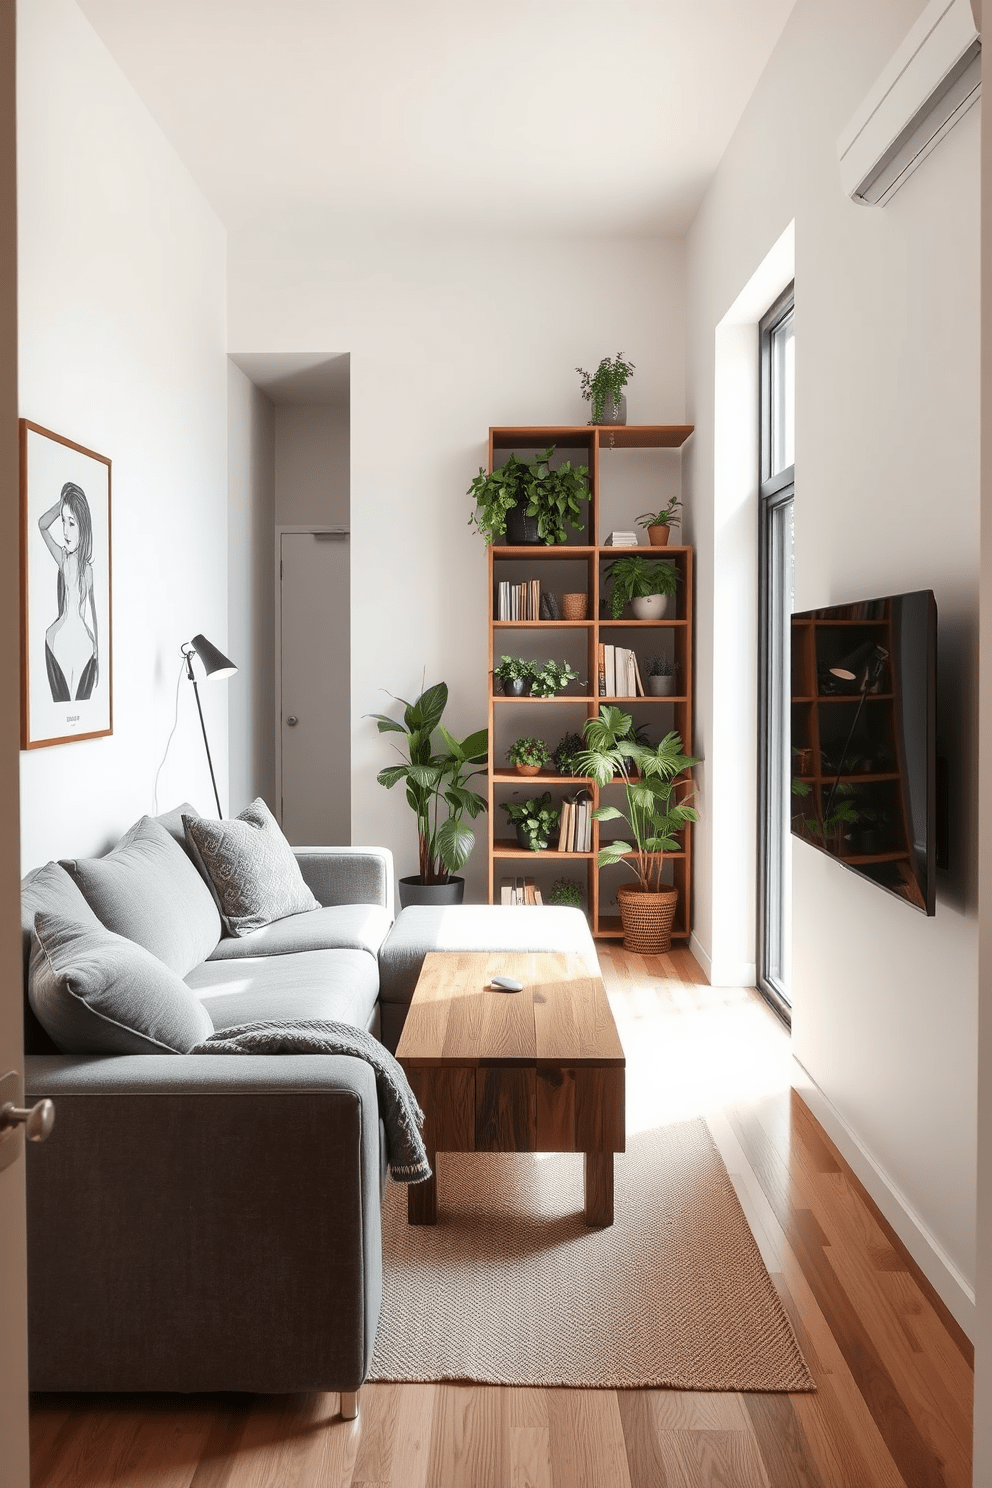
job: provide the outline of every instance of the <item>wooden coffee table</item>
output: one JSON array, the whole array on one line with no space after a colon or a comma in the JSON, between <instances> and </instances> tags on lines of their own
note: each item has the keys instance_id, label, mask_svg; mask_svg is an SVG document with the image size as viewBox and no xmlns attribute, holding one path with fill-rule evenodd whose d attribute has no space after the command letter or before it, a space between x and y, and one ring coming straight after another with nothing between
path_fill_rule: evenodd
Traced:
<instances>
[{"instance_id":1,"label":"wooden coffee table","mask_svg":"<svg viewBox=\"0 0 992 1488\"><path fill-rule=\"evenodd\" d=\"M578 1152L584 1153L585 1219L590 1226L609 1226L614 1218L614 1153L625 1150L625 1059L599 971L576 953L432 952L426 956L396 1053L425 1112L424 1136L432 1169L437 1151ZM408 1188L408 1219L410 1224L434 1224L437 1216L437 1176ZM523 991L510 993L488 989L489 979L501 973L523 981Z\"/></svg>"}]
</instances>

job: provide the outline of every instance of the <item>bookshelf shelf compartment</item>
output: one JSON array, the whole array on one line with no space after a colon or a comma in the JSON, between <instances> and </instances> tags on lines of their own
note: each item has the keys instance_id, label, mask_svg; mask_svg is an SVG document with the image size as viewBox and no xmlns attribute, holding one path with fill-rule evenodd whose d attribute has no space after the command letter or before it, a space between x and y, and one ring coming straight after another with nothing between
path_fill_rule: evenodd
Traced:
<instances>
[{"instance_id":1,"label":"bookshelf shelf compartment","mask_svg":"<svg viewBox=\"0 0 992 1488\"><path fill-rule=\"evenodd\" d=\"M629 711L647 705L636 717L646 724L653 742L671 727L681 735L685 752L691 754L693 727L693 549L685 545L614 547L594 541L601 533L600 460L623 460L624 449L681 449L693 430L687 425L597 426L492 427L489 432L489 470L502 463L508 450L535 451L554 444L563 457L588 466L591 486L581 541L550 546L493 544L489 549L489 671L503 653L513 650L507 631L526 633L521 650L533 656L539 632L546 631L547 655L554 655L559 644L577 671L576 650L583 649L581 678L591 678L595 693L564 693L552 698L508 697L491 689L488 720L492 763L488 773L489 901L501 902L500 864L519 875L521 861L544 866L544 889L571 864L573 877L583 882L593 935L613 938L622 935L620 920L601 885L610 868L598 869L599 822L593 821L591 852L530 851L494 834L506 825L497 807L512 785L522 798L550 789L555 797L585 788L596 807L602 799L614 799L621 782L601 788L591 779L544 772L522 777L504 763L517 717L517 732L543 736L553 748L556 735L577 731L607 703ZM633 554L675 562L681 576L672 616L656 621L604 615L610 586L603 575L612 559ZM644 684L649 656L670 656L678 665L679 692L674 695L600 696L598 690L600 646L616 644L633 653ZM498 619L499 584L522 585L539 578L542 591L587 592L589 619ZM686 831L684 850L664 855L679 891L678 923L672 937L684 941L691 930L691 831ZM532 711L518 716L508 710L510 704L529 706ZM571 572L553 566L573 563ZM658 713L658 706L671 709L671 714ZM542 728L540 709L547 721Z\"/></svg>"}]
</instances>

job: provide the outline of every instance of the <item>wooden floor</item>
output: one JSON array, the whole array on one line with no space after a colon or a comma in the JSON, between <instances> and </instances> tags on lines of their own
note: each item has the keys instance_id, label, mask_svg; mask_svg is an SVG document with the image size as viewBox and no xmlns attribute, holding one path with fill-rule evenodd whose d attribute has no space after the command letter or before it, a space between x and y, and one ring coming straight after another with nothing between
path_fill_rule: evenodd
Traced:
<instances>
[{"instance_id":1,"label":"wooden floor","mask_svg":"<svg viewBox=\"0 0 992 1488\"><path fill-rule=\"evenodd\" d=\"M972 1351L802 1103L790 1091L787 1033L753 991L708 988L687 951L652 959L604 948L602 967L628 1057L628 1130L705 1113L818 1383L816 1395L764 1395L544 1390L438 1385L366 1385L358 1422L342 1422L336 1397L37 1397L32 1408L33 1488L112 1488L274 1488L296 1484L328 1488L782 1488L970 1488Z\"/></svg>"}]
</instances>

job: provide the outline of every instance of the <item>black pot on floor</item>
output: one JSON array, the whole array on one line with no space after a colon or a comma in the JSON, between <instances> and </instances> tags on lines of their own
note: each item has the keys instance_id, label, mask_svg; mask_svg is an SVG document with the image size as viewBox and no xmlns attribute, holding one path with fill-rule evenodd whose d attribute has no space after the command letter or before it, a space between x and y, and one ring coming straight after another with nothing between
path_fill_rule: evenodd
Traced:
<instances>
[{"instance_id":1,"label":"black pot on floor","mask_svg":"<svg viewBox=\"0 0 992 1488\"><path fill-rule=\"evenodd\" d=\"M509 509L506 514L507 529L506 534L507 543L514 546L525 545L540 545L542 541L538 528L538 518L526 515L526 509L518 505Z\"/></svg>"},{"instance_id":2,"label":"black pot on floor","mask_svg":"<svg viewBox=\"0 0 992 1488\"><path fill-rule=\"evenodd\" d=\"M438 884L423 884L419 875L402 878L398 881L398 895L401 909L413 905L443 906L461 904L464 896L464 879L460 877L449 877L448 883Z\"/></svg>"}]
</instances>

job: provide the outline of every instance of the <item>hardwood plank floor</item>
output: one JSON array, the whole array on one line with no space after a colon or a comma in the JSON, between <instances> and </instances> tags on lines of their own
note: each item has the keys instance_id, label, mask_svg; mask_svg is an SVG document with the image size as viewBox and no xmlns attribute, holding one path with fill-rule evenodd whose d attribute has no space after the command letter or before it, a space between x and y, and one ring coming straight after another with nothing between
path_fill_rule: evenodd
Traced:
<instances>
[{"instance_id":1,"label":"hardwood plank floor","mask_svg":"<svg viewBox=\"0 0 992 1488\"><path fill-rule=\"evenodd\" d=\"M971 1488L972 1355L969 1344L798 1096L791 1091L788 1035L760 998L750 989L710 989L688 951L644 959L611 944L600 947L604 978L627 1055L628 1133L664 1122L706 1115L776 1286L791 1317L818 1386L817 1394L784 1395L536 1390L437 1384L365 1386L358 1422L341 1421L335 1394L305 1397L37 1396L32 1411L32 1488L329 1488Z\"/></svg>"}]
</instances>

